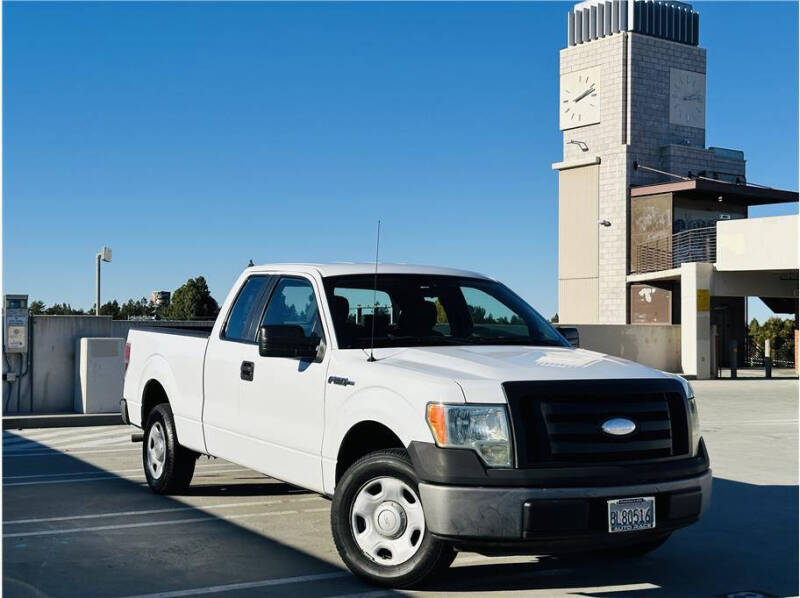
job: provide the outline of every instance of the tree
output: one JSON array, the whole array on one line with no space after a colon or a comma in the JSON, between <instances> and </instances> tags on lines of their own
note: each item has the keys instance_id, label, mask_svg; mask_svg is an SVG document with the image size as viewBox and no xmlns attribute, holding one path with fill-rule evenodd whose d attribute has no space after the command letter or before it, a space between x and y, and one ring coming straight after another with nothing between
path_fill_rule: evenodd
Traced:
<instances>
[{"instance_id":1,"label":"tree","mask_svg":"<svg viewBox=\"0 0 800 598\"><path fill-rule=\"evenodd\" d=\"M111 315L113 319L118 319L120 311L120 306L116 300L112 300L105 303L100 306L99 315L107 316ZM94 312L94 309L91 311Z\"/></svg>"},{"instance_id":2,"label":"tree","mask_svg":"<svg viewBox=\"0 0 800 598\"><path fill-rule=\"evenodd\" d=\"M216 317L220 307L210 294L206 280L201 275L193 279L190 279L183 285L173 292L170 304L164 311L164 316L169 319L183 320L200 319L210 319Z\"/></svg>"},{"instance_id":3,"label":"tree","mask_svg":"<svg viewBox=\"0 0 800 598\"><path fill-rule=\"evenodd\" d=\"M775 317L771 317L765 321L763 325L759 325L755 320L751 321L749 328L750 333L760 351L763 351L765 341L769 339L770 343L772 356L774 362L792 362L794 359L794 325L793 320Z\"/></svg>"},{"instance_id":4,"label":"tree","mask_svg":"<svg viewBox=\"0 0 800 598\"><path fill-rule=\"evenodd\" d=\"M43 301L37 300L32 301L29 306L30 313L36 315L43 314L45 310L45 305Z\"/></svg>"},{"instance_id":5,"label":"tree","mask_svg":"<svg viewBox=\"0 0 800 598\"><path fill-rule=\"evenodd\" d=\"M155 316L157 310L154 304L143 297L138 301L130 299L120 307L118 319L125 320L133 318L145 318Z\"/></svg>"},{"instance_id":6,"label":"tree","mask_svg":"<svg viewBox=\"0 0 800 598\"><path fill-rule=\"evenodd\" d=\"M84 310L80 309L76 309L72 308L70 304L64 303L52 305L44 310L44 314L49 315L84 315Z\"/></svg>"}]
</instances>

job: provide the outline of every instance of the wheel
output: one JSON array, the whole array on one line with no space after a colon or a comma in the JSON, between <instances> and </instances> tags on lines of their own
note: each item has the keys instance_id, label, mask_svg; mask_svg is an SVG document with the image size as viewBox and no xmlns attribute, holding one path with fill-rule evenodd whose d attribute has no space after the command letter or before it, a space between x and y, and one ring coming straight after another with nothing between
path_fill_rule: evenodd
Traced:
<instances>
[{"instance_id":1,"label":"wheel","mask_svg":"<svg viewBox=\"0 0 800 598\"><path fill-rule=\"evenodd\" d=\"M192 479L197 458L197 454L179 445L177 439L172 412L169 404L163 403L156 406L149 414L145 428L143 443L143 463L147 482L152 491L158 494L170 494L185 491Z\"/></svg>"},{"instance_id":2,"label":"wheel","mask_svg":"<svg viewBox=\"0 0 800 598\"><path fill-rule=\"evenodd\" d=\"M660 547L670 538L671 534L665 534L667 535L651 538L643 542L609 549L602 552L603 555L613 558L633 558L642 556Z\"/></svg>"},{"instance_id":3,"label":"wheel","mask_svg":"<svg viewBox=\"0 0 800 598\"><path fill-rule=\"evenodd\" d=\"M433 537L426 528L423 508L419 496L417 479L406 450L386 449L369 454L352 465L344 474L336 487L331 510L331 521L334 540L340 556L354 574L375 584L400 588L416 585L429 576L448 567L457 555L452 547Z\"/></svg>"}]
</instances>

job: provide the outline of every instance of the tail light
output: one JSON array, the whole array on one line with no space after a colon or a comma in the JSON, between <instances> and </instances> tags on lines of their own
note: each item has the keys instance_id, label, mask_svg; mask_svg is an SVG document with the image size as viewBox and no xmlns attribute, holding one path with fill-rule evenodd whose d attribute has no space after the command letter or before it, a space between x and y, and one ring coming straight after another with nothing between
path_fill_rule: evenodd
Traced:
<instances>
[{"instance_id":1,"label":"tail light","mask_svg":"<svg viewBox=\"0 0 800 598\"><path fill-rule=\"evenodd\" d=\"M124 372L126 372L129 364L130 358L131 348L131 344L128 342L126 342L124 354Z\"/></svg>"}]
</instances>

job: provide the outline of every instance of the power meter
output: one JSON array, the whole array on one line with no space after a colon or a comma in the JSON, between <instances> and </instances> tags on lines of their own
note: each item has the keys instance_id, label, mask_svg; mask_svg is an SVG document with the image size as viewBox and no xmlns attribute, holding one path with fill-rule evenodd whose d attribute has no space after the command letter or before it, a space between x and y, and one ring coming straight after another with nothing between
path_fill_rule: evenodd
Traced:
<instances>
[{"instance_id":1,"label":"power meter","mask_svg":"<svg viewBox=\"0 0 800 598\"><path fill-rule=\"evenodd\" d=\"M4 300L4 316L3 337L5 353L27 353L28 349L28 332L29 320L28 295L5 295Z\"/></svg>"}]
</instances>

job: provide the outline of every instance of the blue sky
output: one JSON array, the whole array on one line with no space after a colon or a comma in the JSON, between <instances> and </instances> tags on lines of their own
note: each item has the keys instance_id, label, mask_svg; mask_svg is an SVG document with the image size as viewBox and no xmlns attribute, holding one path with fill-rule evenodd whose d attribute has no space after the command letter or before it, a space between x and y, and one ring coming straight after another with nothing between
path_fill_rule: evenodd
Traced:
<instances>
[{"instance_id":1,"label":"blue sky","mask_svg":"<svg viewBox=\"0 0 800 598\"><path fill-rule=\"evenodd\" d=\"M383 219L382 260L473 268L501 278L549 318L557 309L557 180L549 165L560 159L560 134L557 127L558 50L564 46L567 3L260 4L170 3L3 3L4 291L88 308L94 300L94 255L104 243L114 249L113 263L104 265L103 300L146 297L154 289L175 289L189 277L204 274L219 301L247 261L371 261L376 218ZM798 132L798 11L796 3L695 2L701 13L701 45L708 48L707 144L745 150L750 181L784 188L797 189ZM794 207L753 209L753 215L786 213Z\"/></svg>"}]
</instances>

